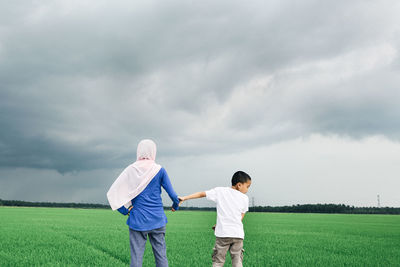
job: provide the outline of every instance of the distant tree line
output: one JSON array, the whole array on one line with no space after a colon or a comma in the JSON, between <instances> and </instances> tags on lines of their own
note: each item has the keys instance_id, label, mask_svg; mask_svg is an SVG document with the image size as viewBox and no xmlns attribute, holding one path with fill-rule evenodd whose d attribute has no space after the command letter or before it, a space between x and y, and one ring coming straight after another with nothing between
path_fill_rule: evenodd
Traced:
<instances>
[{"instance_id":1,"label":"distant tree line","mask_svg":"<svg viewBox=\"0 0 400 267\"><path fill-rule=\"evenodd\" d=\"M357 207L341 204L302 204L304 205L281 206L274 207L272 206L257 206L248 208L250 212L272 212L295 213L330 213L353 214L400 214L400 208L388 207ZM12 206L35 207L54 207L71 208L110 209L109 205L102 204L80 203L67 203L45 202L33 202L14 200L4 200L0 199L0 206ZM216 207L180 207L181 210L190 210L215 211ZM163 207L168 211L171 207Z\"/></svg>"},{"instance_id":2,"label":"distant tree line","mask_svg":"<svg viewBox=\"0 0 400 267\"><path fill-rule=\"evenodd\" d=\"M108 209L111 207L108 205L101 204L81 203L67 203L45 202L33 202L14 200L4 200L0 199L0 206L13 206L34 207L53 207L74 208L97 208Z\"/></svg>"},{"instance_id":3,"label":"distant tree line","mask_svg":"<svg viewBox=\"0 0 400 267\"><path fill-rule=\"evenodd\" d=\"M400 214L400 208L388 207L357 207L341 204L307 204L299 205L273 207L271 206L260 206L250 207L249 210L253 212L274 212L297 213L331 213L354 214Z\"/></svg>"}]
</instances>

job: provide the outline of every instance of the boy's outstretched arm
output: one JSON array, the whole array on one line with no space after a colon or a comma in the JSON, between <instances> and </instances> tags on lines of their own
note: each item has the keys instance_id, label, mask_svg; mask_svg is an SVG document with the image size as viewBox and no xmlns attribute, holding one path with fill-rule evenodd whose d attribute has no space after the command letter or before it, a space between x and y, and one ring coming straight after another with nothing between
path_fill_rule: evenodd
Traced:
<instances>
[{"instance_id":1,"label":"boy's outstretched arm","mask_svg":"<svg viewBox=\"0 0 400 267\"><path fill-rule=\"evenodd\" d=\"M191 199L194 199L206 197L206 193L203 191L204 192L199 192L186 196L182 197L178 197L180 202L180 204L184 201Z\"/></svg>"}]
</instances>

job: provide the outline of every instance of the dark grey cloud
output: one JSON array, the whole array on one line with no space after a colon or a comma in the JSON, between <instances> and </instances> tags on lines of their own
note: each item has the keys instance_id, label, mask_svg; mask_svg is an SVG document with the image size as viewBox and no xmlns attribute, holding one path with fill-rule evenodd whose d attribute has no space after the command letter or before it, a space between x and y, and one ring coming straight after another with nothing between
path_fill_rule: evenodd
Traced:
<instances>
[{"instance_id":1,"label":"dark grey cloud","mask_svg":"<svg viewBox=\"0 0 400 267\"><path fill-rule=\"evenodd\" d=\"M51 201L60 202L74 202L97 203L106 203L106 193L113 179L118 175L120 170L110 169L99 169L90 171L70 172L63 175L54 170L25 168L19 168L15 169L0 169L0 174L2 178L0 181L0 188L7 188L1 191L1 199L19 199L31 201L40 201L47 202Z\"/></svg>"},{"instance_id":2,"label":"dark grey cloud","mask_svg":"<svg viewBox=\"0 0 400 267\"><path fill-rule=\"evenodd\" d=\"M155 138L162 148L162 156L169 157L238 152L247 149L317 132L352 136L357 138L379 134L398 140L400 128L395 122L399 111L395 100L398 95L398 56L400 23L397 15L400 11L398 3L385 4L361 1L321 3L317 1L295 2L218 2L184 3L176 1L136 3L122 2L111 4L107 2L64 2L60 1L28 3L14 1L0 4L0 126L0 167L52 169L62 173L103 168L118 168L133 161L137 141L146 137Z\"/></svg>"}]
</instances>

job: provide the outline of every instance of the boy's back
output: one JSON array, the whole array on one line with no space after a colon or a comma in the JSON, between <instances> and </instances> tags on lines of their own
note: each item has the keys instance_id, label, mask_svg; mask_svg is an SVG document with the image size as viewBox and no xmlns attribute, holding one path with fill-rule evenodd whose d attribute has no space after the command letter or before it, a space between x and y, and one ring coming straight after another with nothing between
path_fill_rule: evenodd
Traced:
<instances>
[{"instance_id":1,"label":"boy's back","mask_svg":"<svg viewBox=\"0 0 400 267\"><path fill-rule=\"evenodd\" d=\"M205 197L210 200L216 202L217 210L217 222L215 230L216 241L213 250L212 258L213 262L213 267L219 267L224 266L227 251L229 250L232 260L232 267L242 267L243 257L243 245L244 233L242 221L245 214L248 210L249 199L246 195L251 184L251 177L246 173L242 171L236 171L231 179L232 187L217 187L208 191L197 192L188 196L179 197L180 203L187 200Z\"/></svg>"},{"instance_id":2,"label":"boy's back","mask_svg":"<svg viewBox=\"0 0 400 267\"><path fill-rule=\"evenodd\" d=\"M247 196L241 192L230 187L217 187L205 192L207 199L216 202L217 212L217 222L215 230L215 236L220 237L224 237L239 238L244 239L244 233L242 221L242 215L248 211L248 205L249 201Z\"/></svg>"}]
</instances>

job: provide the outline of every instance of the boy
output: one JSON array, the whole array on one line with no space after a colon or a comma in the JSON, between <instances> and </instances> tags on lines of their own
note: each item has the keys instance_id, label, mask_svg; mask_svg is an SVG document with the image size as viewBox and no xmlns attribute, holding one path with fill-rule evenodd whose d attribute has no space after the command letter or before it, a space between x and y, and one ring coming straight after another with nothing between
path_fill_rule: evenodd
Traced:
<instances>
[{"instance_id":1,"label":"boy","mask_svg":"<svg viewBox=\"0 0 400 267\"><path fill-rule=\"evenodd\" d=\"M249 200L246 194L251 184L251 177L246 173L242 171L237 171L232 178L232 187L217 187L208 191L195 193L191 195L183 197L179 197L180 203L187 200L205 197L209 200L216 202L217 214L217 223L215 229L216 240L213 255L212 254L213 267L223 266L225 262L225 258L228 248L230 252L233 267L242 267L243 255L243 245L244 233L242 221L246 212L248 211Z\"/></svg>"}]
</instances>

